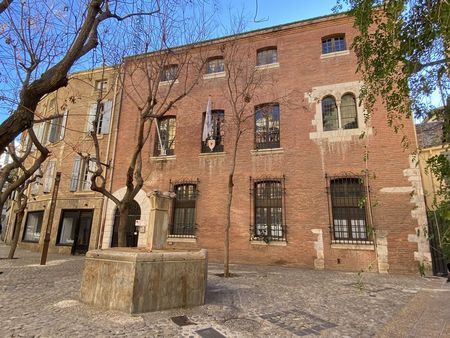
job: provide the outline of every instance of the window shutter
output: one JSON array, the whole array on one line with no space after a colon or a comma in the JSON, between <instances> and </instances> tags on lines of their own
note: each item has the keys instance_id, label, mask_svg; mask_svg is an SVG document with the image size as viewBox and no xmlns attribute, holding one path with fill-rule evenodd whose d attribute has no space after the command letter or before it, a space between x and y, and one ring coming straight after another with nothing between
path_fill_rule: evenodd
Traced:
<instances>
[{"instance_id":1,"label":"window shutter","mask_svg":"<svg viewBox=\"0 0 450 338\"><path fill-rule=\"evenodd\" d=\"M85 191L90 190L91 184L91 179L93 175L93 172L97 170L96 162L89 160L88 163L85 164L85 174L83 178L84 179L86 179L83 182L83 186L82 191L83 189Z\"/></svg>"},{"instance_id":2,"label":"window shutter","mask_svg":"<svg viewBox=\"0 0 450 338\"><path fill-rule=\"evenodd\" d=\"M104 109L102 123L101 130L101 134L108 134L109 132L110 122L111 118L112 102L113 101L109 100L105 102L104 103Z\"/></svg>"},{"instance_id":3,"label":"window shutter","mask_svg":"<svg viewBox=\"0 0 450 338\"><path fill-rule=\"evenodd\" d=\"M61 124L61 129L59 137L59 141L60 140L64 139L66 127L68 113L67 109L64 113Z\"/></svg>"},{"instance_id":4,"label":"window shutter","mask_svg":"<svg viewBox=\"0 0 450 338\"><path fill-rule=\"evenodd\" d=\"M33 195L37 195L39 191L40 177L37 177L33 183L32 182L31 189L31 194ZM40 169L38 169L39 170L32 175L34 176L35 178L36 174L37 176Z\"/></svg>"},{"instance_id":5,"label":"window shutter","mask_svg":"<svg viewBox=\"0 0 450 338\"><path fill-rule=\"evenodd\" d=\"M48 129L47 142L45 143L53 143L57 141L57 134L58 124L60 121L60 119L59 118L55 118L51 120L51 121L48 125Z\"/></svg>"},{"instance_id":6,"label":"window shutter","mask_svg":"<svg viewBox=\"0 0 450 338\"><path fill-rule=\"evenodd\" d=\"M81 160L80 156L77 156L74 160L71 178L70 185L70 191L73 192L77 190L79 178L80 170Z\"/></svg>"},{"instance_id":7,"label":"window shutter","mask_svg":"<svg viewBox=\"0 0 450 338\"><path fill-rule=\"evenodd\" d=\"M96 104L92 104L89 110L88 115L86 128L86 132L90 133L90 132L94 131L93 122L95 120L96 114L97 104L95 103Z\"/></svg>"},{"instance_id":8,"label":"window shutter","mask_svg":"<svg viewBox=\"0 0 450 338\"><path fill-rule=\"evenodd\" d=\"M52 188L53 178L54 173L55 169L55 161L50 161L47 167L47 169L44 176L43 192L46 193L50 192Z\"/></svg>"}]
</instances>

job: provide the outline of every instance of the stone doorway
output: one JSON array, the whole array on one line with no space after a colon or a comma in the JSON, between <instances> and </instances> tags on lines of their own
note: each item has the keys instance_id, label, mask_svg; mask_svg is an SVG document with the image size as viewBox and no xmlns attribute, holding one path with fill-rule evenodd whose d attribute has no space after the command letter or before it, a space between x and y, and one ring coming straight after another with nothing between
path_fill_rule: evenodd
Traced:
<instances>
[{"instance_id":1,"label":"stone doorway","mask_svg":"<svg viewBox=\"0 0 450 338\"><path fill-rule=\"evenodd\" d=\"M132 201L130 208L128 218L126 226L126 247L137 247L138 239L138 231L135 226L136 220L140 220L141 214L141 210L139 205L136 201ZM116 208L115 211L112 240L111 241L111 247L118 247L118 234L119 218L120 216L118 208Z\"/></svg>"}]
</instances>

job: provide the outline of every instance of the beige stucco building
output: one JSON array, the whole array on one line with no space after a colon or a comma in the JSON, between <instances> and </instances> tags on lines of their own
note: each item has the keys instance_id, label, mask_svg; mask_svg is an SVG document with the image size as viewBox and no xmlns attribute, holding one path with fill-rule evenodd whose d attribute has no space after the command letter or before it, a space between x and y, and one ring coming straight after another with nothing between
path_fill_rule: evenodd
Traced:
<instances>
[{"instance_id":1,"label":"beige stucco building","mask_svg":"<svg viewBox=\"0 0 450 338\"><path fill-rule=\"evenodd\" d=\"M33 128L38 138L52 152L41 168L43 177L29 187L27 208L23 222L20 227L19 246L31 250L39 250L43 244L47 226L51 226L50 251L69 254L85 253L89 249L98 247L100 227L104 216L103 212L104 196L90 190L90 177L92 176L93 162L86 160L85 155L94 156L95 152L91 135L98 99L101 99L100 116L96 131L99 139L101 162L105 164L106 176L109 180L118 116L117 112L120 99L120 94L117 68L110 67L71 74L67 86L46 96L40 103L36 112L36 120L55 115L60 116L52 120L35 124ZM57 171L62 173L53 221L49 224L49 209ZM6 242L12 241L16 213L11 213L6 234ZM23 143L28 142L26 133L23 138Z\"/></svg>"}]
</instances>

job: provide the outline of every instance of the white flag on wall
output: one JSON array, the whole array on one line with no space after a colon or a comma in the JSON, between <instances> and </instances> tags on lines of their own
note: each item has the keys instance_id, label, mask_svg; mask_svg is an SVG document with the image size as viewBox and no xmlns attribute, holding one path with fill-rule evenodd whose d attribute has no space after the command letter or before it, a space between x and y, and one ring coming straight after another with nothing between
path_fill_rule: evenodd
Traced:
<instances>
[{"instance_id":1,"label":"white flag on wall","mask_svg":"<svg viewBox=\"0 0 450 338\"><path fill-rule=\"evenodd\" d=\"M206 111L204 124L202 138L203 142L206 142L211 132L212 126L211 107L211 98L209 95L208 100L207 107Z\"/></svg>"}]
</instances>

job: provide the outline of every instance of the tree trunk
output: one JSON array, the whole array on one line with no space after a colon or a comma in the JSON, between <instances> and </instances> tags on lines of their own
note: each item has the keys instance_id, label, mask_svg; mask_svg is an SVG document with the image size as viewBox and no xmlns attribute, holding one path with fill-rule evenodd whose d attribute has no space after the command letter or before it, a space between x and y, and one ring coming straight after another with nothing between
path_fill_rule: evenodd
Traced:
<instances>
[{"instance_id":1,"label":"tree trunk","mask_svg":"<svg viewBox=\"0 0 450 338\"><path fill-rule=\"evenodd\" d=\"M13 238L11 243L10 250L8 255L8 259L13 259L17 246L19 239L20 230L21 226L24 216L25 212L25 208L24 207L20 207L19 212L17 213L14 225L13 232Z\"/></svg>"},{"instance_id":2,"label":"tree trunk","mask_svg":"<svg viewBox=\"0 0 450 338\"><path fill-rule=\"evenodd\" d=\"M230 174L229 177L228 187L227 206L227 219L225 227L224 250L224 277L228 277L230 276L229 269L229 241L231 221L231 209L233 194L233 174Z\"/></svg>"},{"instance_id":3,"label":"tree trunk","mask_svg":"<svg viewBox=\"0 0 450 338\"><path fill-rule=\"evenodd\" d=\"M233 179L236 165L237 150L241 133L239 122L236 127L237 127L236 136L233 149L231 166L230 169L228 186L227 205L227 220L225 225L224 234L224 277L230 277L229 266L229 244L231 221L231 208L232 204L234 187L234 183Z\"/></svg>"},{"instance_id":4,"label":"tree trunk","mask_svg":"<svg viewBox=\"0 0 450 338\"><path fill-rule=\"evenodd\" d=\"M118 247L127 247L127 235L126 233L128 220L129 210L129 203L127 202L122 202L122 204L119 208L120 216L119 216L118 237Z\"/></svg>"}]
</instances>

